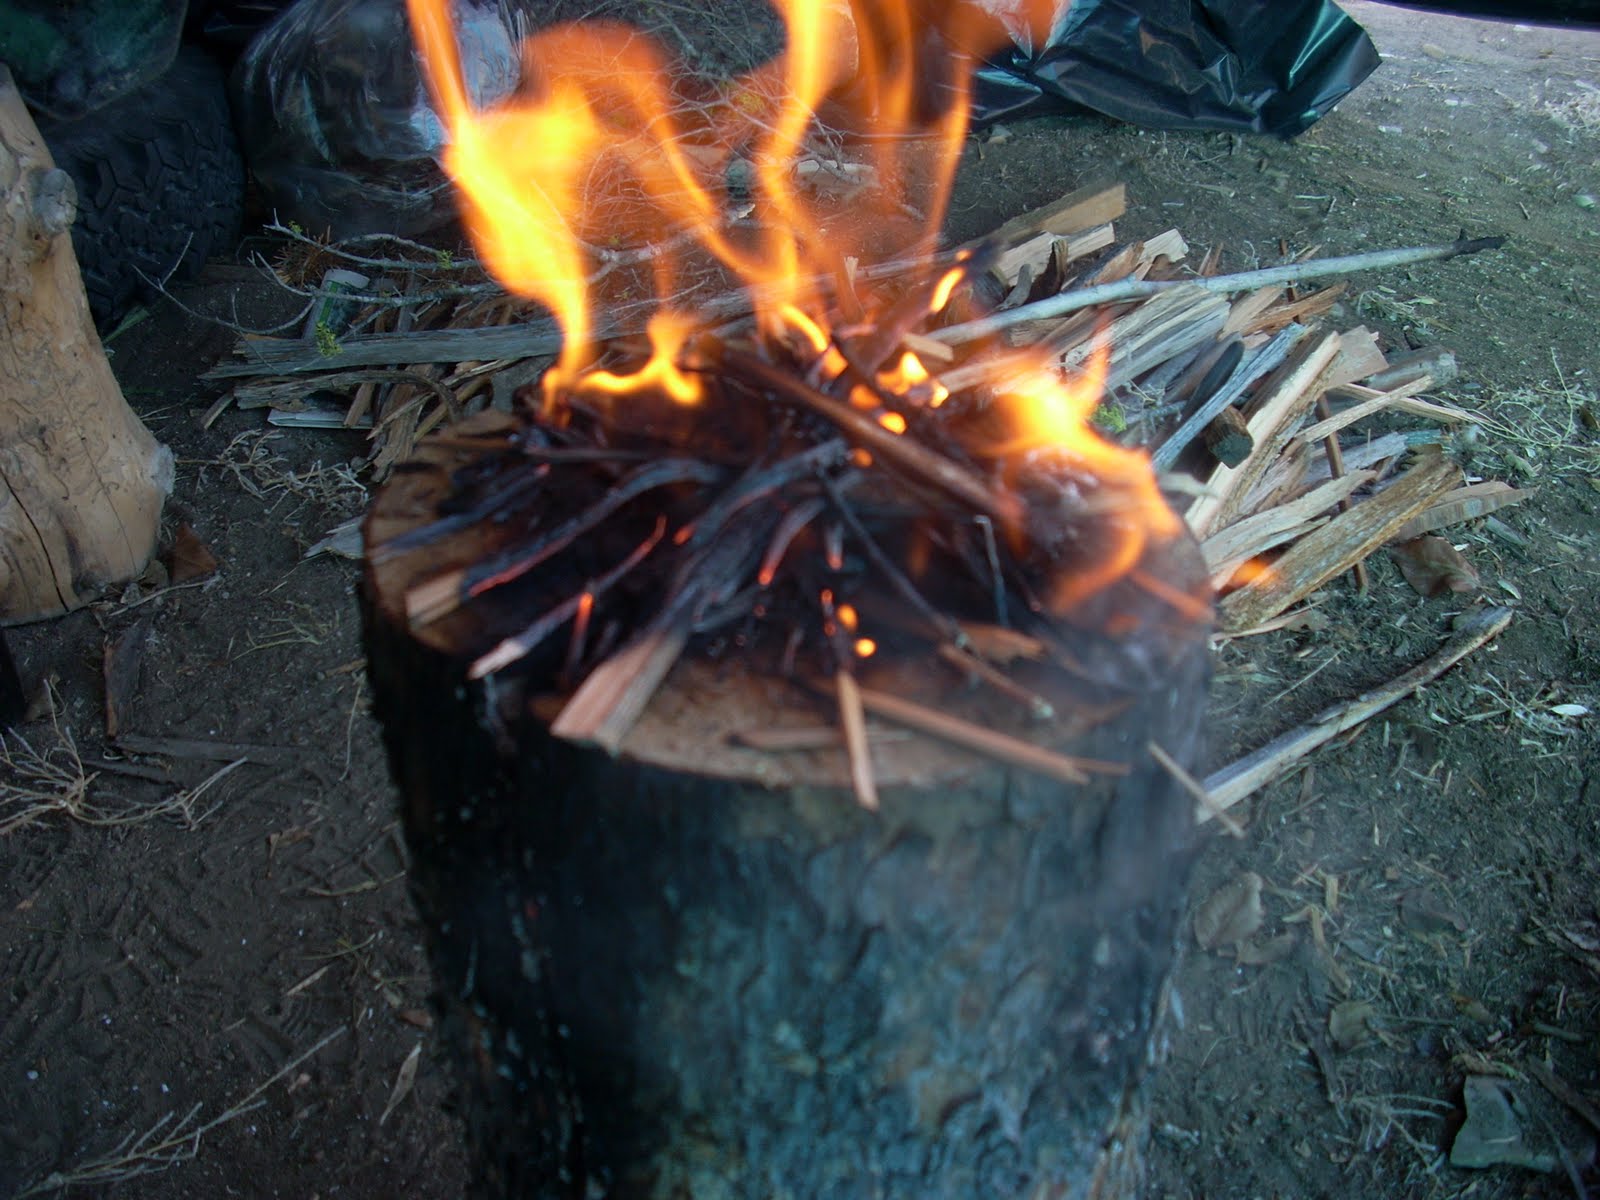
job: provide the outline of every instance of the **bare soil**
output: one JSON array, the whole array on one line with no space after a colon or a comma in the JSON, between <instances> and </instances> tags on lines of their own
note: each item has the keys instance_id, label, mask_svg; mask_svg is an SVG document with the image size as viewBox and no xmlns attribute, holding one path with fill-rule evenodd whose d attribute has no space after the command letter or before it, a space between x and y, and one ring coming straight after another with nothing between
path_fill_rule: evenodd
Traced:
<instances>
[{"instance_id":1,"label":"bare soil","mask_svg":"<svg viewBox=\"0 0 1600 1200\"><path fill-rule=\"evenodd\" d=\"M972 236L1088 181L1123 179L1131 197L1124 237L1179 227L1199 252L1221 244L1226 268L1247 269L1319 245L1328 255L1504 232L1511 241L1496 254L1355 279L1339 323L1380 327L1389 347L1445 345L1463 371L1441 394L1494 420L1451 446L1472 473L1536 488L1533 500L1453 533L1482 576L1482 597L1420 600L1380 555L1365 598L1338 580L1323 595L1326 629L1237 640L1217 650L1209 762L1218 765L1424 658L1444 639L1454 614L1482 600L1515 605L1517 618L1496 644L1247 804L1243 838L1214 837L1194 880L1197 901L1247 870L1259 874L1275 961L1253 966L1188 944L1174 982L1169 1054L1154 1080L1150 1194L1177 1197L1581 1195L1595 1186L1600 1086L1600 632L1600 438L1595 434L1600 227L1600 34L1524 28L1350 2L1387 59L1372 79L1296 143L1141 131L1086 118L1033 120L971 142L949 226L953 238ZM229 347L232 335L167 305L112 342L113 364L133 403L180 458L170 523L189 522L222 564L212 581L165 590L154 578L77 615L9 634L25 678L57 697L57 716L27 725L0 770L1 819L17 813L24 789L59 795L28 769L28 747L88 779L91 807L57 811L0 838L0 1193L143 1197L456 1197L468 1176L428 1013L426 968L406 891L395 805L361 668L352 562L304 551L363 504L360 435L267 430L258 413L228 412L208 430L198 420L217 394L197 376ZM103 760L103 647L140 629L148 640L127 723L135 733L254 746L209 761L181 754ZM1548 1155L1556 1170L1448 1164L1469 1078L1489 1075L1509 1086L1529 1156ZM180 295L192 308L265 320L271 301L226 263Z\"/></svg>"}]
</instances>

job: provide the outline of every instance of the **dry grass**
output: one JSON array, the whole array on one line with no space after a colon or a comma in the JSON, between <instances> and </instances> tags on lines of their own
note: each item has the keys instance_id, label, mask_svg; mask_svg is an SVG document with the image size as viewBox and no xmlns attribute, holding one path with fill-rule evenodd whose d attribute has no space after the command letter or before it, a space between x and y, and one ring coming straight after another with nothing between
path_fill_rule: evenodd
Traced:
<instances>
[{"instance_id":1,"label":"dry grass","mask_svg":"<svg viewBox=\"0 0 1600 1200\"><path fill-rule=\"evenodd\" d=\"M241 759L224 765L196 785L176 791L150 802L100 796L94 786L100 774L86 769L70 728L61 722L59 703L52 688L48 690L51 713L47 732L31 741L18 732L0 735L0 838L58 816L92 827L124 827L161 819L172 819L193 830L217 809L209 797L213 787L245 762Z\"/></svg>"},{"instance_id":2,"label":"dry grass","mask_svg":"<svg viewBox=\"0 0 1600 1200\"><path fill-rule=\"evenodd\" d=\"M264 1105L265 1092L348 1031L344 1026L329 1033L211 1120L199 1122L202 1105L196 1104L180 1118L170 1112L141 1134L130 1134L108 1153L63 1171L55 1172L18 1192L19 1197L43 1195L84 1187L114 1184L186 1163L196 1157L206 1134Z\"/></svg>"},{"instance_id":3,"label":"dry grass","mask_svg":"<svg viewBox=\"0 0 1600 1200\"><path fill-rule=\"evenodd\" d=\"M1485 430L1490 436L1488 450L1499 455L1515 473L1530 480L1551 471L1558 474L1600 468L1600 436L1585 423L1600 419L1600 406L1593 391L1582 389L1568 378L1552 354L1554 380L1493 393L1488 403L1477 406Z\"/></svg>"},{"instance_id":4,"label":"dry grass","mask_svg":"<svg viewBox=\"0 0 1600 1200\"><path fill-rule=\"evenodd\" d=\"M248 431L235 436L214 463L229 473L243 490L256 498L270 503L269 514L286 501L317 504L334 510L353 511L364 506L368 498L368 488L350 465L325 466L319 461L301 470L292 469L286 458L275 451L284 434L276 431Z\"/></svg>"}]
</instances>

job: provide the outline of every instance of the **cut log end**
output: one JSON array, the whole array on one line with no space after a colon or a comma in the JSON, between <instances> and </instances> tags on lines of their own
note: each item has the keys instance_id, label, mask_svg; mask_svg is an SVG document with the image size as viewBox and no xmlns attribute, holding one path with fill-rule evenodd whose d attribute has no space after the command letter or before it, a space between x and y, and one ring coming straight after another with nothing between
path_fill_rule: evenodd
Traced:
<instances>
[{"instance_id":1,"label":"cut log end","mask_svg":"<svg viewBox=\"0 0 1600 1200\"><path fill-rule=\"evenodd\" d=\"M577 692L559 682L566 650L473 680L470 665L596 576L534 572L420 626L408 619L405 597L427 578L457 576L496 548L494 525L466 527L421 551L369 558L363 604L371 676L397 782L443 1015L442 1032L466 1081L468 1126L485 1184L498 1194L580 1194L590 1180L633 1198L851 1194L862 1179L891 1200L930 1195L1094 1194L1095 1178L1127 1178L1137 1157L1138 1090L1181 909L1193 822L1192 802L1144 747L1151 741L1192 762L1208 665L1202 622L1136 582L1028 641L1033 656L1003 659L1025 684L1013 693L989 688L936 654L857 661L844 688L817 663L785 676L782 632L726 641L720 653L675 633L629 641ZM366 529L368 546L389 544L431 514L475 452L437 443L377 496ZM1151 578L1200 581L1204 568L1191 542L1174 541L1143 566ZM643 693L647 700L621 735L607 720ZM1122 1122L1129 1138L1108 1146L1105 1131ZM1112 616L1138 618L1114 637Z\"/></svg>"}]
</instances>

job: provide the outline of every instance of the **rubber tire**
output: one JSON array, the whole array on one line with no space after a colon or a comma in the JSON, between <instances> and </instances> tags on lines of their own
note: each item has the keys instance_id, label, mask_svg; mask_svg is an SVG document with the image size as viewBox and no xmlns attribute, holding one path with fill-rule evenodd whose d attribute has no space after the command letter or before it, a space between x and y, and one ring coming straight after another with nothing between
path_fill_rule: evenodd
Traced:
<instances>
[{"instance_id":1,"label":"rubber tire","mask_svg":"<svg viewBox=\"0 0 1600 1200\"><path fill-rule=\"evenodd\" d=\"M156 81L74 122L41 122L40 129L57 165L70 173L78 188L78 211L71 235L94 320L103 331L135 305L155 294L161 280L191 278L214 252L230 248L239 235L245 182L244 166L232 123L223 71L201 50L183 48L169 70Z\"/></svg>"}]
</instances>

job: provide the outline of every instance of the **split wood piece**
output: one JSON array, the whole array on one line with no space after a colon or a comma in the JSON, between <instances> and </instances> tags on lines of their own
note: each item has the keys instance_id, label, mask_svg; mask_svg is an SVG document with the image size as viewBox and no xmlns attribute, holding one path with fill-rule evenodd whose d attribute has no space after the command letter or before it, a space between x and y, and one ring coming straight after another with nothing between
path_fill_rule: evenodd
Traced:
<instances>
[{"instance_id":1,"label":"split wood piece","mask_svg":"<svg viewBox=\"0 0 1600 1200\"><path fill-rule=\"evenodd\" d=\"M1503 246L1504 237L1489 237L1437 245L1380 251L1295 263L1284 266L1190 281L1217 293L1231 294L1266 285L1281 287L1320 278L1366 270L1392 269L1422 262L1439 261ZM1152 282L1131 280L1072 290L1002 313L944 328L932 336L955 345L991 335L1011 326L1048 317L1056 317L1111 302L1147 298L1178 285L1171 281Z\"/></svg>"},{"instance_id":2,"label":"split wood piece","mask_svg":"<svg viewBox=\"0 0 1600 1200\"><path fill-rule=\"evenodd\" d=\"M1388 392L1425 376L1434 380L1434 386L1443 386L1452 382L1459 376L1460 370L1455 354L1441 347L1431 346L1405 352L1391 357L1388 368L1360 381L1366 386L1381 391Z\"/></svg>"},{"instance_id":3,"label":"split wood piece","mask_svg":"<svg viewBox=\"0 0 1600 1200\"><path fill-rule=\"evenodd\" d=\"M723 362L754 384L767 389L786 402L800 404L829 419L854 442L901 471L956 498L977 511L1008 523L1017 518L1014 501L986 485L980 476L919 444L912 438L891 433L860 412L807 386L803 381L749 353L725 347L718 352Z\"/></svg>"},{"instance_id":4,"label":"split wood piece","mask_svg":"<svg viewBox=\"0 0 1600 1200\"><path fill-rule=\"evenodd\" d=\"M1531 490L1517 489L1501 481L1486 481L1461 487L1446 493L1395 532L1393 541L1405 541L1442 528L1483 517L1501 508L1516 504L1534 494Z\"/></svg>"},{"instance_id":5,"label":"split wood piece","mask_svg":"<svg viewBox=\"0 0 1600 1200\"><path fill-rule=\"evenodd\" d=\"M776 728L752 728L733 731L727 735L730 744L765 753L790 753L837 749L844 745L844 735L837 725L813 725ZM867 741L872 744L907 740L916 737L915 733L905 730L891 730L869 727L865 730Z\"/></svg>"},{"instance_id":6,"label":"split wood piece","mask_svg":"<svg viewBox=\"0 0 1600 1200\"><path fill-rule=\"evenodd\" d=\"M439 381L419 371L374 368L337 371L310 378L263 377L236 385L233 392L234 403L241 409L271 408L288 412L302 411L306 406L306 398L312 391L324 389L343 389L356 385L391 383L407 383L430 392L446 406L455 407L455 398ZM344 419L347 426L351 419L348 411Z\"/></svg>"},{"instance_id":7,"label":"split wood piece","mask_svg":"<svg viewBox=\"0 0 1600 1200\"><path fill-rule=\"evenodd\" d=\"M1078 189L1049 204L1014 217L984 237L968 244L968 248L995 243L1011 247L1044 233L1062 236L1078 234L1098 226L1106 225L1120 218L1126 210L1126 186L1118 183L1110 185L1093 185Z\"/></svg>"},{"instance_id":8,"label":"split wood piece","mask_svg":"<svg viewBox=\"0 0 1600 1200\"><path fill-rule=\"evenodd\" d=\"M1318 383L1340 349L1339 334L1329 333L1305 349L1270 393L1256 401L1247 426L1256 446L1253 455L1238 467L1218 466L1207 480L1207 494L1191 505L1185 517L1196 536L1202 540L1231 522L1240 501L1276 461L1312 402Z\"/></svg>"},{"instance_id":9,"label":"split wood piece","mask_svg":"<svg viewBox=\"0 0 1600 1200\"><path fill-rule=\"evenodd\" d=\"M913 352L924 361L924 366L929 361L940 363L947 363L953 361L955 354L953 348L918 333L909 332L902 335L901 344L904 348Z\"/></svg>"},{"instance_id":10,"label":"split wood piece","mask_svg":"<svg viewBox=\"0 0 1600 1200\"><path fill-rule=\"evenodd\" d=\"M1103 285L1121 281L1143 281L1161 259L1169 264L1180 261L1188 255L1188 244L1177 229L1170 229L1149 239L1128 244L1096 269L1087 279L1090 285Z\"/></svg>"},{"instance_id":11,"label":"split wood piece","mask_svg":"<svg viewBox=\"0 0 1600 1200\"><path fill-rule=\"evenodd\" d=\"M1388 361L1377 345L1378 334L1362 325L1340 333L1340 349L1319 389L1319 394L1327 389L1353 382L1383 368Z\"/></svg>"},{"instance_id":12,"label":"split wood piece","mask_svg":"<svg viewBox=\"0 0 1600 1200\"><path fill-rule=\"evenodd\" d=\"M1319 290L1301 298L1269 307L1255 320L1243 329L1247 332L1272 332L1292 322L1307 323L1329 312L1347 290L1347 285L1340 283Z\"/></svg>"},{"instance_id":13,"label":"split wood piece","mask_svg":"<svg viewBox=\"0 0 1600 1200\"><path fill-rule=\"evenodd\" d=\"M1496 637L1512 621L1513 609L1506 607L1491 607L1471 614L1461 623L1454 636L1439 652L1393 680L1357 698L1326 709L1307 724L1278 737L1256 751L1207 777L1203 782L1210 801L1196 807L1196 822L1204 823L1290 771L1309 754L1336 737L1375 716L1438 678L1452 666Z\"/></svg>"},{"instance_id":14,"label":"split wood piece","mask_svg":"<svg viewBox=\"0 0 1600 1200\"><path fill-rule=\"evenodd\" d=\"M1203 433L1203 440L1207 449L1217 461L1226 466L1237 467L1250 455L1254 447L1254 442L1244 418L1237 408L1230 406L1221 410L1206 427Z\"/></svg>"},{"instance_id":15,"label":"split wood piece","mask_svg":"<svg viewBox=\"0 0 1600 1200\"><path fill-rule=\"evenodd\" d=\"M1344 464L1347 470L1374 468L1401 458L1411 450L1411 444L1404 433L1393 432L1355 446L1343 448ZM1331 468L1319 447L1313 454L1304 477L1298 486L1308 489L1318 486L1331 478ZM1379 478L1386 476L1388 471L1380 471Z\"/></svg>"},{"instance_id":16,"label":"split wood piece","mask_svg":"<svg viewBox=\"0 0 1600 1200\"><path fill-rule=\"evenodd\" d=\"M1224 383L1182 422L1152 453L1152 463L1158 471L1167 471L1176 463L1179 456L1220 411L1235 404L1258 381L1280 365L1307 332L1302 326L1290 325L1278 333L1267 343L1241 359Z\"/></svg>"},{"instance_id":17,"label":"split wood piece","mask_svg":"<svg viewBox=\"0 0 1600 1200\"><path fill-rule=\"evenodd\" d=\"M1151 319L1138 334L1129 339L1126 345L1114 339L1105 387L1108 392L1122 388L1155 368L1215 339L1226 317L1227 306L1219 297L1203 296L1170 313L1162 320Z\"/></svg>"},{"instance_id":18,"label":"split wood piece","mask_svg":"<svg viewBox=\"0 0 1600 1200\"><path fill-rule=\"evenodd\" d=\"M1265 312L1284 295L1283 290L1279 285L1255 289L1235 299L1231 305L1228 319L1224 327L1224 334L1243 334L1252 331Z\"/></svg>"},{"instance_id":19,"label":"split wood piece","mask_svg":"<svg viewBox=\"0 0 1600 1200\"><path fill-rule=\"evenodd\" d=\"M959 746L999 762L1017 766L1072 784L1086 784L1091 774L1121 775L1128 771L1127 765L1068 756L885 692L861 687L861 700L868 711L894 722Z\"/></svg>"},{"instance_id":20,"label":"split wood piece","mask_svg":"<svg viewBox=\"0 0 1600 1200\"><path fill-rule=\"evenodd\" d=\"M1330 433L1321 439L1331 477L1336 481L1347 474L1340 444L1336 433ZM1352 579L1358 594L1364 596L1369 591L1369 578L1364 561L1358 560L1352 566ZM1325 422L1330 416L1329 404L1325 393L1317 398L1315 409L1316 415ZM1349 511L1351 504L1347 497L1339 500L1337 510L1341 513Z\"/></svg>"},{"instance_id":21,"label":"split wood piece","mask_svg":"<svg viewBox=\"0 0 1600 1200\"><path fill-rule=\"evenodd\" d=\"M1401 389L1391 392L1381 392L1369 387L1351 383L1338 386L1329 390L1333 399L1347 399L1362 402L1386 396L1392 397L1391 406L1395 411L1427 418L1449 424L1473 423L1485 419L1475 413L1435 401L1427 401L1406 393Z\"/></svg>"},{"instance_id":22,"label":"split wood piece","mask_svg":"<svg viewBox=\"0 0 1600 1200\"><path fill-rule=\"evenodd\" d=\"M1374 472L1359 471L1342 475L1296 499L1249 516L1220 531L1204 541L1201 547L1213 585L1218 588L1229 581L1240 567L1262 553L1301 536L1327 522L1323 514L1376 477Z\"/></svg>"},{"instance_id":23,"label":"split wood piece","mask_svg":"<svg viewBox=\"0 0 1600 1200\"><path fill-rule=\"evenodd\" d=\"M1393 390L1363 401L1336 414L1331 415L1303 429L1296 435L1299 440L1308 444L1325 439L1352 424L1374 414L1392 408L1397 401L1416 395L1433 387L1433 381L1429 376L1424 376Z\"/></svg>"},{"instance_id":24,"label":"split wood piece","mask_svg":"<svg viewBox=\"0 0 1600 1200\"><path fill-rule=\"evenodd\" d=\"M1224 628L1237 629L1255 625L1292 605L1393 537L1405 522L1460 480L1460 468L1439 454L1429 455L1382 492L1347 511L1299 541L1274 563L1272 569L1225 598L1219 606L1219 617Z\"/></svg>"},{"instance_id":25,"label":"split wood piece","mask_svg":"<svg viewBox=\"0 0 1600 1200\"><path fill-rule=\"evenodd\" d=\"M1153 264L1164 258L1170 263L1176 263L1186 259L1190 247L1178 229L1170 229L1143 242L1137 259L1141 265L1148 263Z\"/></svg>"},{"instance_id":26,"label":"split wood piece","mask_svg":"<svg viewBox=\"0 0 1600 1200\"><path fill-rule=\"evenodd\" d=\"M552 735L581 744L591 744L614 754L685 649L689 638L685 630L674 626L647 631L592 671L551 724Z\"/></svg>"},{"instance_id":27,"label":"split wood piece","mask_svg":"<svg viewBox=\"0 0 1600 1200\"><path fill-rule=\"evenodd\" d=\"M1074 235L1043 233L1002 252L990 272L1008 288L1017 285L1025 268L1036 281L1052 265L1061 266L1110 246L1115 242L1114 225L1104 224Z\"/></svg>"},{"instance_id":28,"label":"split wood piece","mask_svg":"<svg viewBox=\"0 0 1600 1200\"><path fill-rule=\"evenodd\" d=\"M76 609L108 586L140 574L155 549L161 508L173 485L173 459L128 406L94 329L69 233L76 211L76 191L68 173L56 167L6 68L0 65L0 291L5 336L0 339L0 622L34 620Z\"/></svg>"},{"instance_id":29,"label":"split wood piece","mask_svg":"<svg viewBox=\"0 0 1600 1200\"><path fill-rule=\"evenodd\" d=\"M1051 351L1057 355L1060 368L1070 373L1081 371L1102 345L1109 343L1110 352L1104 389L1108 392L1166 361L1216 336L1226 317L1227 303L1196 286L1180 287L1144 303L1101 327L1093 321L1078 331L1075 344L1063 347L1052 338Z\"/></svg>"}]
</instances>

